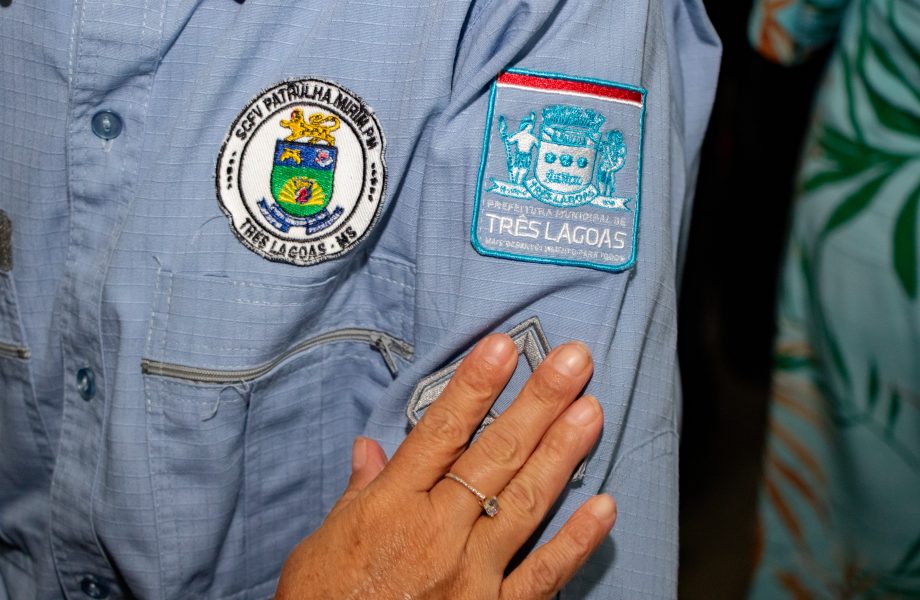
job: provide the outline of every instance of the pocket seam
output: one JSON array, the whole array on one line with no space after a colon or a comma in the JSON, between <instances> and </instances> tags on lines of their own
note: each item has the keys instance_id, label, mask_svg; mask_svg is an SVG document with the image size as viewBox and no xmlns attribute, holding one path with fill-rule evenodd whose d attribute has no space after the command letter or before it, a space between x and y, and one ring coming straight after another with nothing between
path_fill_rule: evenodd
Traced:
<instances>
[{"instance_id":1,"label":"pocket seam","mask_svg":"<svg viewBox=\"0 0 920 600\"><path fill-rule=\"evenodd\" d=\"M163 350L182 350L186 349L199 350L224 351L235 351L239 350L248 351L258 351L262 348L242 345L218 346L212 344L198 343L184 343L181 347L176 345L171 345L165 341L162 347ZM346 328L339 327L326 331L320 331L308 338L298 340L290 344L288 348L284 349L277 353L276 357L281 355L300 344L314 337L317 337ZM411 343L400 336L384 329L375 329L361 328L385 334L396 339L409 343ZM406 330L406 317L404 316L401 328ZM342 315L348 318L351 314L347 311L343 311ZM264 362L271 362L272 358ZM378 314L382 319L382 314Z\"/></svg>"},{"instance_id":2,"label":"pocket seam","mask_svg":"<svg viewBox=\"0 0 920 600\"><path fill-rule=\"evenodd\" d=\"M264 283L243 281L227 277L211 276L198 274L178 272L168 272L172 275L178 275L183 278L188 280L212 283L218 283L224 285L247 288L277 290L302 291L326 285L339 278L339 274L332 275L318 282L310 284L299 285L271 284Z\"/></svg>"},{"instance_id":3,"label":"pocket seam","mask_svg":"<svg viewBox=\"0 0 920 600\"><path fill-rule=\"evenodd\" d=\"M379 279L396 285L405 289L411 287L404 283L379 275L368 272L369 276L373 278Z\"/></svg>"}]
</instances>

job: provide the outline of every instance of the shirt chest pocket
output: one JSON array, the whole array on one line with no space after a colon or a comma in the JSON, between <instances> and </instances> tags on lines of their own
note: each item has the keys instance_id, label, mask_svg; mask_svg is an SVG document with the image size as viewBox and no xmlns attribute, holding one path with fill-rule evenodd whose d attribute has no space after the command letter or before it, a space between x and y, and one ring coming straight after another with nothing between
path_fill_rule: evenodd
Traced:
<instances>
[{"instance_id":1,"label":"shirt chest pocket","mask_svg":"<svg viewBox=\"0 0 920 600\"><path fill-rule=\"evenodd\" d=\"M33 387L30 366L31 352L27 346L18 308L16 289L11 273L0 270L0 553L11 557L17 551L28 551L31 508L46 498L48 481L53 463L48 435L40 414ZM0 560L0 581L6 577L10 581L22 580L21 574L5 574L4 570L9 565Z\"/></svg>"},{"instance_id":2,"label":"shirt chest pocket","mask_svg":"<svg viewBox=\"0 0 920 600\"><path fill-rule=\"evenodd\" d=\"M413 274L409 267L373 258L359 270L309 285L271 285L220 277L160 272L143 364L147 419L146 428L155 498L157 533L165 597L231 597L239 593L270 595L284 558L302 537L317 527L348 481L350 443L362 430L375 400L392 381L394 372L412 356Z\"/></svg>"}]
</instances>

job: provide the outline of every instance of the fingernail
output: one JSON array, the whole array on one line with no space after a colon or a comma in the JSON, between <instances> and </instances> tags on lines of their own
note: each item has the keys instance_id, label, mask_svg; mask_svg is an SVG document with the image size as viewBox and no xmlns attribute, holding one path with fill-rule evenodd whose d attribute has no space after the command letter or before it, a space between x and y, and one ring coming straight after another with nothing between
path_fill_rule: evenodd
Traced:
<instances>
[{"instance_id":1,"label":"fingernail","mask_svg":"<svg viewBox=\"0 0 920 600\"><path fill-rule=\"evenodd\" d=\"M352 458L352 472L357 471L363 468L366 463L367 457L367 442L365 438L358 436L353 443Z\"/></svg>"},{"instance_id":2,"label":"fingernail","mask_svg":"<svg viewBox=\"0 0 920 600\"><path fill-rule=\"evenodd\" d=\"M514 343L507 336L501 335L491 335L485 339L481 352L482 359L491 364L496 365L501 365L505 364L516 350Z\"/></svg>"},{"instance_id":3,"label":"fingernail","mask_svg":"<svg viewBox=\"0 0 920 600\"><path fill-rule=\"evenodd\" d=\"M570 407L566 413L566 420L575 425L585 425L591 422L595 419L597 414L596 401L591 397L583 397L577 401Z\"/></svg>"},{"instance_id":4,"label":"fingernail","mask_svg":"<svg viewBox=\"0 0 920 600\"><path fill-rule=\"evenodd\" d=\"M597 518L602 521L608 521L613 518L616 513L616 506L614 500L608 495L602 494L595 497L591 503L590 508L591 513Z\"/></svg>"},{"instance_id":5,"label":"fingernail","mask_svg":"<svg viewBox=\"0 0 920 600\"><path fill-rule=\"evenodd\" d=\"M588 365L590 361L590 353L585 345L578 342L569 342L559 348L552 358L552 363L559 372L565 375L573 376L581 373Z\"/></svg>"}]
</instances>

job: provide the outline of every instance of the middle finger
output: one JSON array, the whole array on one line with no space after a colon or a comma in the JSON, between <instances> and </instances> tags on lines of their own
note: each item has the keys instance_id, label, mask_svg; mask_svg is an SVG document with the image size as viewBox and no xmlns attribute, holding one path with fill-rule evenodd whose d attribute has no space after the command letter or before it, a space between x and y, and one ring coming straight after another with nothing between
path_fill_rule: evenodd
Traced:
<instances>
[{"instance_id":1,"label":"middle finger","mask_svg":"<svg viewBox=\"0 0 920 600\"><path fill-rule=\"evenodd\" d=\"M569 404L578 396L590 377L593 369L590 353L584 345L577 342L569 342L553 350L530 377L517 398L496 421L492 423L449 470L489 497L498 494L528 459L548 428ZM444 479L431 490L431 498L436 503L446 505L461 522L468 526L481 514L482 509L476 497L455 481Z\"/></svg>"},{"instance_id":2,"label":"middle finger","mask_svg":"<svg viewBox=\"0 0 920 600\"><path fill-rule=\"evenodd\" d=\"M585 396L570 406L561 418L554 423L528 461L498 496L503 518L477 520L470 537L492 552L477 551L473 554L487 560L486 564L506 565L544 519L547 512L570 481L573 472L579 463L595 444L601 431L603 410L593 396Z\"/></svg>"}]
</instances>

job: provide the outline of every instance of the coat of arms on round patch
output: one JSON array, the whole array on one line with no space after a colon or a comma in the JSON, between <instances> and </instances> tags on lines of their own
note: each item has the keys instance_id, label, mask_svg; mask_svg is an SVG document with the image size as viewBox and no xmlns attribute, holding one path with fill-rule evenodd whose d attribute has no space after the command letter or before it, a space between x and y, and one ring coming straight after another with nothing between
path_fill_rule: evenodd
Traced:
<instances>
[{"instance_id":1,"label":"coat of arms on round patch","mask_svg":"<svg viewBox=\"0 0 920 600\"><path fill-rule=\"evenodd\" d=\"M260 93L241 112L228 132L217 161L216 182L218 199L234 233L249 249L270 260L302 266L310 265L341 256L357 246L378 220L385 188L384 137L374 113L359 97L334 83L317 79L296 79L283 82Z\"/></svg>"}]
</instances>

